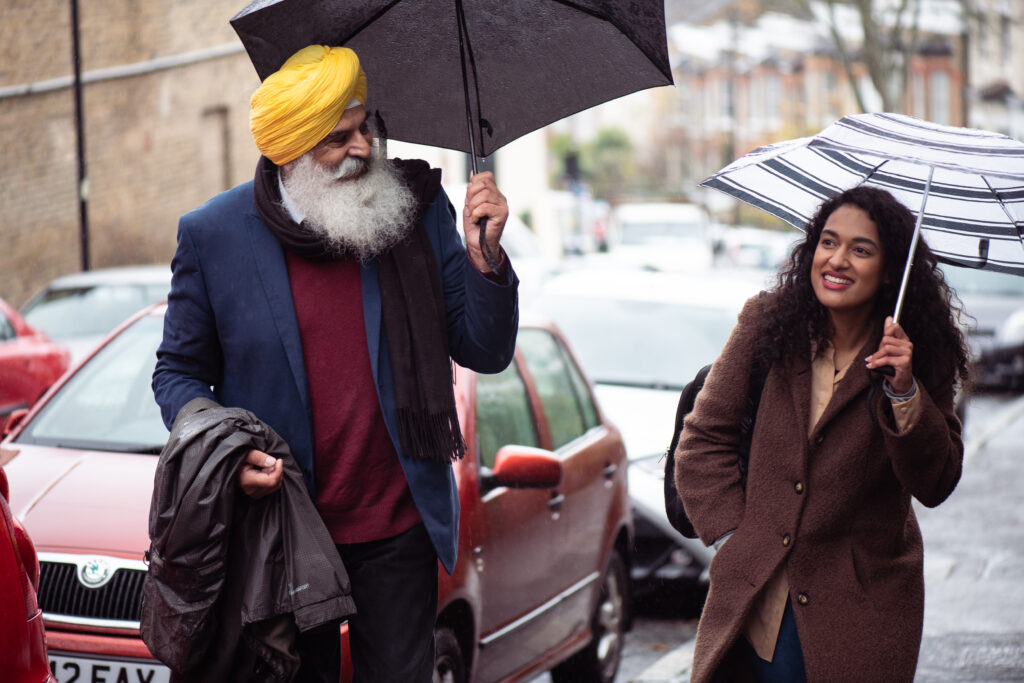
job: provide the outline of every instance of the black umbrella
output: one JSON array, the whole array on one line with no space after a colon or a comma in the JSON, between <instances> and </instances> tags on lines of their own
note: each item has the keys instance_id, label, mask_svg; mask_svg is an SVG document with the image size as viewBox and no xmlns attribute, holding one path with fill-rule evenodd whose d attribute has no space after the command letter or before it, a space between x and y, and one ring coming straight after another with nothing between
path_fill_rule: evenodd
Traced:
<instances>
[{"instance_id":1,"label":"black umbrella","mask_svg":"<svg viewBox=\"0 0 1024 683\"><path fill-rule=\"evenodd\" d=\"M276 71L292 54L310 43L349 47L358 54L369 83L367 110L378 114L393 139L463 151L471 155L474 173L478 160L520 136L589 107L646 88L673 84L667 53L664 0L434 0L255 0L231 20L261 79Z\"/></svg>"}]
</instances>

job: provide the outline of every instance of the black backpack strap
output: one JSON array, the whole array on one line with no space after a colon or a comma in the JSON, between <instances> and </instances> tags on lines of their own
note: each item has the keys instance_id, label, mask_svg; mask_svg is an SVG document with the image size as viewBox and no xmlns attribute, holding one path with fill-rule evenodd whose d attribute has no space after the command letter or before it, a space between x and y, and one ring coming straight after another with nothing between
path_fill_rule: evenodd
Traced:
<instances>
[{"instance_id":1,"label":"black backpack strap","mask_svg":"<svg viewBox=\"0 0 1024 683\"><path fill-rule=\"evenodd\" d=\"M692 380L682 390L677 406L673 435L666 456L664 483L664 491L666 514L669 521L675 529L687 538L696 538L697 534L686 514L676 489L674 476L675 462L674 454L678 444L685 417L693 408L697 395L703 386L707 375L711 368L710 364L700 369Z\"/></svg>"}]
</instances>

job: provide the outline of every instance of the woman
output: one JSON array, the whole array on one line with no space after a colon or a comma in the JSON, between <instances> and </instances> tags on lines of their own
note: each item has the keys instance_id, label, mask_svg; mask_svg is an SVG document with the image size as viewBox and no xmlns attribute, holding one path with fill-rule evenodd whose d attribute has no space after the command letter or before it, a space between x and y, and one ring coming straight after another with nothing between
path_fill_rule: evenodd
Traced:
<instances>
[{"instance_id":1,"label":"woman","mask_svg":"<svg viewBox=\"0 0 1024 683\"><path fill-rule=\"evenodd\" d=\"M686 510L703 542L720 547L710 569L711 585L698 630L692 681L913 681L920 644L924 604L922 539L910 498L935 507L949 496L960 478L962 459L961 425L953 410L954 385L967 379L967 353L947 288L930 250L922 242L917 248L899 324L891 320L914 227L913 215L885 190L859 186L825 202L809 225L805 240L795 249L774 290L749 301L685 423L676 457L676 483ZM738 426L745 413L748 383L758 367L768 369L752 435L746 481L737 466ZM895 373L886 379L871 370L887 366Z\"/></svg>"}]
</instances>

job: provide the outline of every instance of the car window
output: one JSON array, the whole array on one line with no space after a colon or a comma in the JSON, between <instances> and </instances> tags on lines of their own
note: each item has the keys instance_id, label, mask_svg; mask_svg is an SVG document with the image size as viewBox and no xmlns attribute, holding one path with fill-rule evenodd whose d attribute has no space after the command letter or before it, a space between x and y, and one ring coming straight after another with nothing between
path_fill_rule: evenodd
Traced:
<instances>
[{"instance_id":1,"label":"car window","mask_svg":"<svg viewBox=\"0 0 1024 683\"><path fill-rule=\"evenodd\" d=\"M542 403L551 433L553 449L558 449L585 433L596 421L596 414L588 395L586 402L578 391L578 380L574 380L567 355L560 343L549 331L538 329L520 329L518 337L518 346L524 357Z\"/></svg>"},{"instance_id":2,"label":"car window","mask_svg":"<svg viewBox=\"0 0 1024 683\"><path fill-rule=\"evenodd\" d=\"M146 306L166 298L166 292L157 298L142 285L102 285L50 290L28 304L22 315L30 325L43 331L53 339L60 340L76 336L105 335L126 319Z\"/></svg>"},{"instance_id":3,"label":"car window","mask_svg":"<svg viewBox=\"0 0 1024 683\"><path fill-rule=\"evenodd\" d=\"M585 430L599 425L598 415L594 399L589 386L581 371L563 344L557 344L565 360L567 369L583 417Z\"/></svg>"},{"instance_id":4,"label":"car window","mask_svg":"<svg viewBox=\"0 0 1024 683\"><path fill-rule=\"evenodd\" d=\"M170 288L169 282L156 285L148 285L145 287L146 293L145 295L147 302L152 302L154 303L166 301Z\"/></svg>"},{"instance_id":5,"label":"car window","mask_svg":"<svg viewBox=\"0 0 1024 683\"><path fill-rule=\"evenodd\" d=\"M502 446L510 444L539 447L539 440L526 388L517 366L514 362L499 374L477 374L477 432L480 463L486 467L493 467L497 452Z\"/></svg>"},{"instance_id":6,"label":"car window","mask_svg":"<svg viewBox=\"0 0 1024 683\"><path fill-rule=\"evenodd\" d=\"M145 316L117 336L90 360L53 396L19 436L19 441L84 449L126 452L159 452L169 436L152 393L150 383L156 359L155 353L162 336L162 318L158 316Z\"/></svg>"},{"instance_id":7,"label":"car window","mask_svg":"<svg viewBox=\"0 0 1024 683\"><path fill-rule=\"evenodd\" d=\"M0 312L0 342L12 340L17 336L14 328L7 316Z\"/></svg>"}]
</instances>

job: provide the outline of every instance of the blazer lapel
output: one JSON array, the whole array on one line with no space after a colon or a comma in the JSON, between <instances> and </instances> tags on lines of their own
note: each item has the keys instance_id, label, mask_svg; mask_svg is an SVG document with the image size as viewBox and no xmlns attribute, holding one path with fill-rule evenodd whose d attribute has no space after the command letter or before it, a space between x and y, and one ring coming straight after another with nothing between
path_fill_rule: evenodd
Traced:
<instances>
[{"instance_id":1,"label":"blazer lapel","mask_svg":"<svg viewBox=\"0 0 1024 683\"><path fill-rule=\"evenodd\" d=\"M378 262L376 257L361 265L361 282L364 322L372 372L375 382L379 385L382 379L378 376L382 329L382 318L381 297L378 279Z\"/></svg>"},{"instance_id":2,"label":"blazer lapel","mask_svg":"<svg viewBox=\"0 0 1024 683\"><path fill-rule=\"evenodd\" d=\"M248 230L254 259L268 305L304 406L309 411L310 402L300 335L292 297L284 252L280 244L266 227L259 216L254 212L247 215Z\"/></svg>"}]
</instances>

